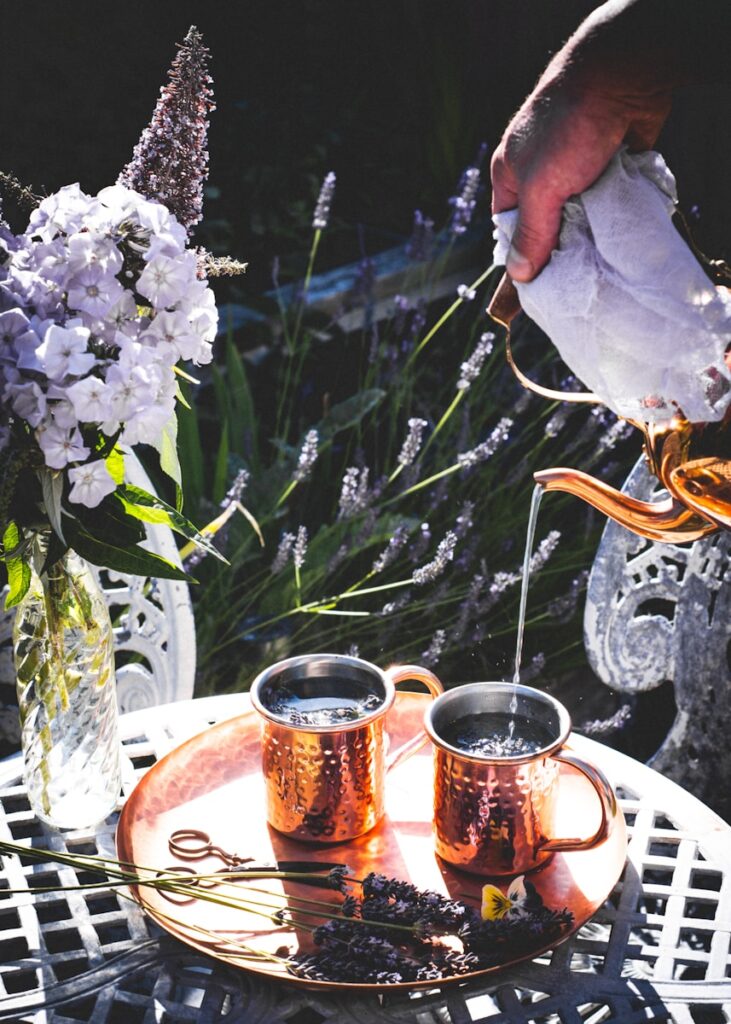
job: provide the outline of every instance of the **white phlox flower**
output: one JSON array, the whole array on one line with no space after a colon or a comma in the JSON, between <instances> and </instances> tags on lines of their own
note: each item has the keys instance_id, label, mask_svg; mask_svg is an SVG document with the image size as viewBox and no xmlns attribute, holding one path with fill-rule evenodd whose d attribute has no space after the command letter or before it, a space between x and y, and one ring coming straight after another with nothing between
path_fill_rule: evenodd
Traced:
<instances>
[{"instance_id":1,"label":"white phlox flower","mask_svg":"<svg viewBox=\"0 0 731 1024\"><path fill-rule=\"evenodd\" d=\"M97 361L95 355L87 351L90 332L86 327L81 326L79 320L70 320L65 328L55 323L47 329L42 343L36 350L36 355L41 366L51 380L60 380L68 375L81 376L89 372Z\"/></svg>"},{"instance_id":2,"label":"white phlox flower","mask_svg":"<svg viewBox=\"0 0 731 1024\"><path fill-rule=\"evenodd\" d=\"M89 376L72 384L67 390L67 396L73 406L77 419L83 422L90 423L103 421L108 414L110 404L109 389L103 380L95 376Z\"/></svg>"},{"instance_id":3,"label":"white phlox flower","mask_svg":"<svg viewBox=\"0 0 731 1024\"><path fill-rule=\"evenodd\" d=\"M121 271L123 262L121 254L110 235L87 231L83 231L70 236L66 242L66 255L67 273L76 274L93 266L100 267L104 272L114 276Z\"/></svg>"},{"instance_id":4,"label":"white phlox flower","mask_svg":"<svg viewBox=\"0 0 731 1024\"><path fill-rule=\"evenodd\" d=\"M15 414L27 422L32 427L37 427L43 419L46 413L46 397L39 385L33 382L22 384L11 383L6 386L4 396L5 401L9 400Z\"/></svg>"},{"instance_id":5,"label":"white phlox flower","mask_svg":"<svg viewBox=\"0 0 731 1024\"><path fill-rule=\"evenodd\" d=\"M90 449L83 444L83 439L79 430L66 430L52 424L40 426L36 431L36 437L44 455L46 464L52 469L64 469L69 463L82 462L90 456Z\"/></svg>"},{"instance_id":6,"label":"white phlox flower","mask_svg":"<svg viewBox=\"0 0 731 1024\"><path fill-rule=\"evenodd\" d=\"M137 289L141 295L150 300L155 308L162 309L171 306L183 298L186 290L195 278L195 258L192 253L187 252L175 258L160 255L149 261L137 281Z\"/></svg>"},{"instance_id":7,"label":"white phlox flower","mask_svg":"<svg viewBox=\"0 0 731 1024\"><path fill-rule=\"evenodd\" d=\"M107 377L110 411L113 418L121 422L125 422L152 403L152 390L150 386L150 378L144 367L140 365L133 367L129 372L117 365L113 365L108 372Z\"/></svg>"},{"instance_id":8,"label":"white phlox flower","mask_svg":"<svg viewBox=\"0 0 731 1024\"><path fill-rule=\"evenodd\" d=\"M72 485L69 495L69 500L90 508L98 506L105 496L111 493L116 489L116 485L105 464L102 460L96 460L68 470L68 476Z\"/></svg>"},{"instance_id":9,"label":"white phlox flower","mask_svg":"<svg viewBox=\"0 0 731 1024\"><path fill-rule=\"evenodd\" d=\"M174 353L176 362L179 358L186 359L193 359L200 347L200 338L193 331L186 315L178 310L161 312L154 319L145 333L140 339L143 343L151 337L156 344L161 341L168 343Z\"/></svg>"},{"instance_id":10,"label":"white phlox flower","mask_svg":"<svg viewBox=\"0 0 731 1024\"><path fill-rule=\"evenodd\" d=\"M123 289L119 282L100 265L91 265L81 270L68 282L68 304L71 309L80 311L92 317L99 318L104 317L111 307L122 297Z\"/></svg>"}]
</instances>

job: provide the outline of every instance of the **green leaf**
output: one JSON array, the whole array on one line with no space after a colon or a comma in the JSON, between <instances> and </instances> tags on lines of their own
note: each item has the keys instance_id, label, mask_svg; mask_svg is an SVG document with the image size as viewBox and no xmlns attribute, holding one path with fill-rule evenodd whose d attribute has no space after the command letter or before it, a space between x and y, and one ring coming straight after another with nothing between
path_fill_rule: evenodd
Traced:
<instances>
[{"instance_id":1,"label":"green leaf","mask_svg":"<svg viewBox=\"0 0 731 1024\"><path fill-rule=\"evenodd\" d=\"M188 407L180 409L178 413L178 449L184 488L185 501L186 507L194 512L198 509L200 501L205 489L204 472L204 461L198 421L198 416L195 404L191 403ZM189 393L187 386L183 384L180 391L187 397Z\"/></svg>"},{"instance_id":2,"label":"green leaf","mask_svg":"<svg viewBox=\"0 0 731 1024\"><path fill-rule=\"evenodd\" d=\"M177 418L174 412L165 425L155 445L160 457L160 467L178 486L182 488L182 476L177 451Z\"/></svg>"},{"instance_id":3,"label":"green leaf","mask_svg":"<svg viewBox=\"0 0 731 1024\"><path fill-rule=\"evenodd\" d=\"M229 432L229 424L225 422L222 429L220 441L215 463L212 493L213 502L217 505L221 502L226 492L226 487L228 476Z\"/></svg>"},{"instance_id":4,"label":"green leaf","mask_svg":"<svg viewBox=\"0 0 731 1024\"><path fill-rule=\"evenodd\" d=\"M386 393L383 389L374 388L360 392L348 399L334 406L328 414L316 426L321 444L326 441L330 440L339 432L356 425L384 399Z\"/></svg>"},{"instance_id":5,"label":"green leaf","mask_svg":"<svg viewBox=\"0 0 731 1024\"><path fill-rule=\"evenodd\" d=\"M190 410L191 406L184 392L183 391L179 382L176 382L176 398L180 403L186 410Z\"/></svg>"},{"instance_id":6,"label":"green leaf","mask_svg":"<svg viewBox=\"0 0 731 1024\"><path fill-rule=\"evenodd\" d=\"M249 458L254 472L258 470L258 447L257 432L258 422L244 363L229 332L226 341L225 353L228 389L230 428L230 447L231 451Z\"/></svg>"},{"instance_id":7,"label":"green leaf","mask_svg":"<svg viewBox=\"0 0 731 1024\"><path fill-rule=\"evenodd\" d=\"M122 548L110 542L100 540L86 531L78 521L71 520L67 527L67 532L72 547L82 557L92 564L126 574L182 580L189 582L198 582L183 570L166 559L136 545Z\"/></svg>"},{"instance_id":8,"label":"green leaf","mask_svg":"<svg viewBox=\"0 0 731 1024\"><path fill-rule=\"evenodd\" d=\"M60 540L55 533L51 532L49 537L44 560L40 570L41 575L62 558L68 550L68 544Z\"/></svg>"},{"instance_id":9,"label":"green leaf","mask_svg":"<svg viewBox=\"0 0 731 1024\"><path fill-rule=\"evenodd\" d=\"M124 456L121 450L116 446L105 460L106 467L115 483L119 485L124 482Z\"/></svg>"},{"instance_id":10,"label":"green leaf","mask_svg":"<svg viewBox=\"0 0 731 1024\"><path fill-rule=\"evenodd\" d=\"M6 557L6 562L9 590L5 603L5 608L8 609L17 605L25 595L30 585L31 575L30 567L21 556ZM11 551L19 546L22 538L17 525L14 521L10 521L3 534L3 545L5 552Z\"/></svg>"},{"instance_id":11,"label":"green leaf","mask_svg":"<svg viewBox=\"0 0 731 1024\"><path fill-rule=\"evenodd\" d=\"M65 542L61 521L62 509L61 502L63 491L64 478L62 473L44 468L39 471L45 509L52 528L61 541Z\"/></svg>"},{"instance_id":12,"label":"green leaf","mask_svg":"<svg viewBox=\"0 0 731 1024\"><path fill-rule=\"evenodd\" d=\"M134 545L145 540L146 536L144 528L137 517L127 515L121 504L115 497L117 492L110 494L97 506L90 509L80 505L76 511L76 517L84 529L94 536L102 540L110 539L120 547Z\"/></svg>"},{"instance_id":13,"label":"green leaf","mask_svg":"<svg viewBox=\"0 0 731 1024\"><path fill-rule=\"evenodd\" d=\"M228 561L207 536L202 533L178 511L158 497L130 484L115 491L115 496L121 501L127 513L143 521L165 525L228 565Z\"/></svg>"}]
</instances>

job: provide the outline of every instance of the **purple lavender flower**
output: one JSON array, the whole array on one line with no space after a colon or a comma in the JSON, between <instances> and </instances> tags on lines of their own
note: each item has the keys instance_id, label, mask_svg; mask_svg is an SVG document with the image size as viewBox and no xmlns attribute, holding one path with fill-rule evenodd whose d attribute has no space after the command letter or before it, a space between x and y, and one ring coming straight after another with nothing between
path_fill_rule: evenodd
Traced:
<instances>
[{"instance_id":1,"label":"purple lavender flower","mask_svg":"<svg viewBox=\"0 0 731 1024\"><path fill-rule=\"evenodd\" d=\"M449 199L449 203L453 208L453 213L450 225L450 234L454 237L461 235L467 230L475 208L478 189L480 182L480 170L476 167L468 167L462 176L459 186L459 194Z\"/></svg>"},{"instance_id":2,"label":"purple lavender flower","mask_svg":"<svg viewBox=\"0 0 731 1024\"><path fill-rule=\"evenodd\" d=\"M298 482L303 482L307 480L311 474L314 465L318 456L318 450L319 436L317 430L312 429L307 432L298 457L298 463L294 473L294 479Z\"/></svg>"},{"instance_id":3,"label":"purple lavender flower","mask_svg":"<svg viewBox=\"0 0 731 1024\"><path fill-rule=\"evenodd\" d=\"M368 483L369 471L367 467L359 468L354 466L346 469L342 483L339 501L338 519L342 520L354 517L366 509L368 504Z\"/></svg>"},{"instance_id":4,"label":"purple lavender flower","mask_svg":"<svg viewBox=\"0 0 731 1024\"><path fill-rule=\"evenodd\" d=\"M303 567L306 555L308 543L308 532L306 526L299 525L298 532L292 548L292 556L295 567L298 571Z\"/></svg>"},{"instance_id":5,"label":"purple lavender flower","mask_svg":"<svg viewBox=\"0 0 731 1024\"><path fill-rule=\"evenodd\" d=\"M407 525L399 525L390 539L387 546L373 563L371 571L374 574L382 572L391 565L407 542L409 534Z\"/></svg>"},{"instance_id":6,"label":"purple lavender flower","mask_svg":"<svg viewBox=\"0 0 731 1024\"><path fill-rule=\"evenodd\" d=\"M412 464L421 447L423 433L428 424L426 420L414 417L408 420L408 432L404 441L401 449L397 458L397 463L401 466L408 466Z\"/></svg>"},{"instance_id":7,"label":"purple lavender flower","mask_svg":"<svg viewBox=\"0 0 731 1024\"><path fill-rule=\"evenodd\" d=\"M295 535L290 532L285 532L281 537L276 554L271 566L271 574L276 575L282 571L290 558L295 540Z\"/></svg>"},{"instance_id":8,"label":"purple lavender flower","mask_svg":"<svg viewBox=\"0 0 731 1024\"><path fill-rule=\"evenodd\" d=\"M454 552L457 541L457 535L452 531L447 531L443 540L439 543L434 559L423 566L413 571L412 582L418 585L424 585L437 579L445 570L454 557Z\"/></svg>"},{"instance_id":9,"label":"purple lavender flower","mask_svg":"<svg viewBox=\"0 0 731 1024\"><path fill-rule=\"evenodd\" d=\"M460 371L461 375L457 385L457 390L467 390L479 375L486 358L492 352L495 335L491 332L485 332L481 336L474 350L468 359L461 364Z\"/></svg>"},{"instance_id":10,"label":"purple lavender flower","mask_svg":"<svg viewBox=\"0 0 731 1024\"><path fill-rule=\"evenodd\" d=\"M312 225L315 230L323 230L327 227L329 220L331 207L335 189L336 179L335 173L331 171L325 177L323 181L313 215Z\"/></svg>"},{"instance_id":11,"label":"purple lavender flower","mask_svg":"<svg viewBox=\"0 0 731 1024\"><path fill-rule=\"evenodd\" d=\"M447 636L445 630L440 628L436 630L432 637L428 647L421 655L421 663L428 667L432 667L437 664L443 652L446 645Z\"/></svg>"},{"instance_id":12,"label":"purple lavender flower","mask_svg":"<svg viewBox=\"0 0 731 1024\"><path fill-rule=\"evenodd\" d=\"M202 44L202 34L192 25L173 62L168 75L170 81L162 89L149 126L144 131L133 153L133 157L121 173L118 182L166 206L188 232L202 219L203 185L208 175L207 133L209 113L215 109L208 67L209 50Z\"/></svg>"},{"instance_id":13,"label":"purple lavender flower","mask_svg":"<svg viewBox=\"0 0 731 1024\"><path fill-rule=\"evenodd\" d=\"M457 460L459 465L462 469L468 469L490 458L499 447L507 440L510 428L514 425L510 418L503 417L485 441L470 451L458 454Z\"/></svg>"},{"instance_id":14,"label":"purple lavender flower","mask_svg":"<svg viewBox=\"0 0 731 1024\"><path fill-rule=\"evenodd\" d=\"M424 262L430 258L434 244L434 221L425 217L420 210L415 210L413 228L411 237L405 248L407 257L414 262Z\"/></svg>"}]
</instances>

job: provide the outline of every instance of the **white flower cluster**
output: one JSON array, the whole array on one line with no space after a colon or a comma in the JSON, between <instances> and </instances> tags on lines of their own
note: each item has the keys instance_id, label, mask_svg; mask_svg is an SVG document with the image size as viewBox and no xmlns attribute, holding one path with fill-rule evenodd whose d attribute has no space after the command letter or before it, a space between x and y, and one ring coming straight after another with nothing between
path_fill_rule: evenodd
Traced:
<instances>
[{"instance_id":1,"label":"white flower cluster","mask_svg":"<svg viewBox=\"0 0 731 1024\"><path fill-rule=\"evenodd\" d=\"M104 189L95 197L84 194L76 183L44 199L32 215L25 233L15 236L4 225L0 230L0 255L6 255L0 271L0 392L8 416L25 421L32 428L46 464L51 470L67 470L72 486L69 499L93 507L116 487L103 462L94 454L99 432L124 444L157 443L174 412L176 396L174 365L181 359L200 364L210 362L218 321L214 297L206 282L197 278L195 252L186 249L186 232L164 206L118 184Z\"/></svg>"}]
</instances>

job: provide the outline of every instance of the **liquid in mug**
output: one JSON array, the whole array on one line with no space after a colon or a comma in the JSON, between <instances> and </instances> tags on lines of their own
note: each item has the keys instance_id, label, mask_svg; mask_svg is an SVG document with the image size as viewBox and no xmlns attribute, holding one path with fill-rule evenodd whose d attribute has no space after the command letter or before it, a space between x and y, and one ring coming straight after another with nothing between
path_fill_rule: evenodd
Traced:
<instances>
[{"instance_id":1,"label":"liquid in mug","mask_svg":"<svg viewBox=\"0 0 731 1024\"><path fill-rule=\"evenodd\" d=\"M262 694L262 703L266 710L284 723L295 727L304 725L321 726L331 725L335 727L367 717L383 703L384 694L370 688L363 682L335 676L295 679L274 685Z\"/></svg>"},{"instance_id":2,"label":"liquid in mug","mask_svg":"<svg viewBox=\"0 0 731 1024\"><path fill-rule=\"evenodd\" d=\"M439 732L445 742L469 755L496 758L524 755L529 756L550 745L553 738L547 728L541 723L520 714L509 712L488 712L466 715L457 719Z\"/></svg>"}]
</instances>

